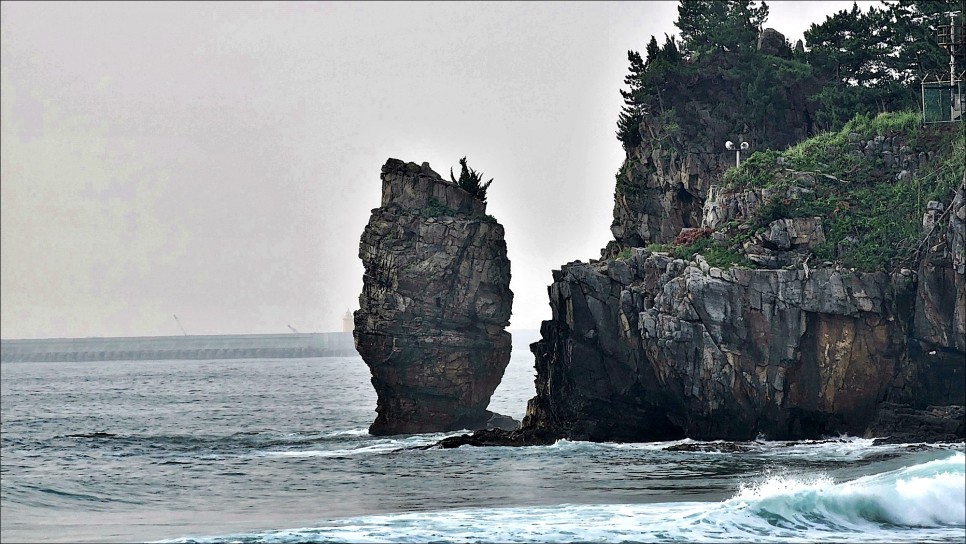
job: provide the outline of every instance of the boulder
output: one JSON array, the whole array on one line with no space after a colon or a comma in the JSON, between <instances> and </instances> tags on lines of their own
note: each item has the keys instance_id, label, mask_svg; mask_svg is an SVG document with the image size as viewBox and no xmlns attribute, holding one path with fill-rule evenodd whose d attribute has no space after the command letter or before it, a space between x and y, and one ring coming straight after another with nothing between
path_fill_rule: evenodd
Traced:
<instances>
[{"instance_id":1,"label":"boulder","mask_svg":"<svg viewBox=\"0 0 966 544\"><path fill-rule=\"evenodd\" d=\"M792 51L783 34L772 28L765 28L759 36L757 44L757 48L760 53L785 58L791 58Z\"/></svg>"}]
</instances>

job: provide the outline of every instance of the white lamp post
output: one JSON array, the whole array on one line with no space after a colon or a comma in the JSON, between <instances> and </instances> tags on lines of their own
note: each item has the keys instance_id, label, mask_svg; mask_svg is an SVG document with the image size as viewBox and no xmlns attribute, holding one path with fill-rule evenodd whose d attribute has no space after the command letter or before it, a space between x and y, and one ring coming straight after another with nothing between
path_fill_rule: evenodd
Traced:
<instances>
[{"instance_id":1,"label":"white lamp post","mask_svg":"<svg viewBox=\"0 0 966 544\"><path fill-rule=\"evenodd\" d=\"M749 149L749 144L746 142L741 142L739 147L735 146L732 141L727 141L725 144L726 149L736 151L736 168L740 167L740 155L741 151Z\"/></svg>"}]
</instances>

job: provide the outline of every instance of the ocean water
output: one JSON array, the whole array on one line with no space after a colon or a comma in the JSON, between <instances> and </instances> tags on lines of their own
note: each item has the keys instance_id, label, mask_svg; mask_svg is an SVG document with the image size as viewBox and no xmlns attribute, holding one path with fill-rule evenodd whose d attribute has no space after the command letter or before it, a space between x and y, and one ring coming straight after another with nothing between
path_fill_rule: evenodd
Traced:
<instances>
[{"instance_id":1,"label":"ocean water","mask_svg":"<svg viewBox=\"0 0 966 544\"><path fill-rule=\"evenodd\" d=\"M455 433L374 438L366 433L376 403L366 367L359 357L269 360L167 361L1 364L0 540L4 542L573 542L966 542L966 460L961 443L873 446L870 440L848 437L798 443L758 440L741 453L665 451L667 447L684 442L625 444L560 441L551 446L515 448L414 449ZM523 339L516 343L509 368L490 408L521 419L533 390L533 362Z\"/></svg>"}]
</instances>

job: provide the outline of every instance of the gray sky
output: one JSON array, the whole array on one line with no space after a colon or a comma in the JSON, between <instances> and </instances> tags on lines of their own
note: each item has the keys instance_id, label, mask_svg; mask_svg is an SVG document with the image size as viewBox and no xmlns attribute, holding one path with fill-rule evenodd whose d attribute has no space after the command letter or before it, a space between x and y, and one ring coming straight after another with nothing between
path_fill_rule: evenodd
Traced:
<instances>
[{"instance_id":1,"label":"gray sky","mask_svg":"<svg viewBox=\"0 0 966 544\"><path fill-rule=\"evenodd\" d=\"M511 329L534 329L550 315L546 291L552 269L572 260L596 258L609 239L614 178L624 156L615 134L628 49L643 50L651 34L675 33L676 2L314 3L3 2L0 15L2 39L0 138L0 335L4 338L111 336L181 334L172 316L176 313L190 334L273 333L341 330L341 314L357 307L363 269L357 256L359 237L380 197L379 169L388 157L429 164L442 174L466 154L470 165L492 178L488 211L505 226L515 296ZM794 42L810 24L853 4L842 2L773 2L768 23Z\"/></svg>"}]
</instances>

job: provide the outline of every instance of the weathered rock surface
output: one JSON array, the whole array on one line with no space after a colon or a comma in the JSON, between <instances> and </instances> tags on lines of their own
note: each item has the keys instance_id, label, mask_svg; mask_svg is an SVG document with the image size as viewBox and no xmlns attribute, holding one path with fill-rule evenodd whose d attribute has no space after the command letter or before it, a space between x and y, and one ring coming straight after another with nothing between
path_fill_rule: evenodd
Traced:
<instances>
[{"instance_id":1,"label":"weathered rock surface","mask_svg":"<svg viewBox=\"0 0 966 544\"><path fill-rule=\"evenodd\" d=\"M378 395L375 420L369 432L378 435L486 428L494 414L486 409L491 396L501 380L510 357L511 337L505 330L511 313L510 268L502 226L485 213L485 204L438 175L424 162L422 166L390 158L382 169L382 204L374 210L361 238L359 255L366 269L359 307L354 316L356 348L372 372L372 383ZM514 424L494 417L493 424L507 429Z\"/></svg>"},{"instance_id":2,"label":"weathered rock surface","mask_svg":"<svg viewBox=\"0 0 966 544\"><path fill-rule=\"evenodd\" d=\"M901 401L913 403L918 409L930 405L966 404L966 387L963 380L964 368L966 364L966 258L964 254L966 235L966 175L953 201L944 207L943 218L923 241L924 255L915 274L915 297L905 310L912 314L909 345L910 352L919 363L911 368L903 378Z\"/></svg>"},{"instance_id":3,"label":"weathered rock surface","mask_svg":"<svg viewBox=\"0 0 966 544\"><path fill-rule=\"evenodd\" d=\"M757 48L761 53L789 59L792 55L792 50L790 46L787 42L784 35L772 28L764 28L759 36L757 43Z\"/></svg>"},{"instance_id":4,"label":"weathered rock surface","mask_svg":"<svg viewBox=\"0 0 966 544\"><path fill-rule=\"evenodd\" d=\"M916 409L906 404L883 403L866 433L869 437L878 437L875 443L948 442L961 441L966 433L966 413L963 406L928 406L924 409Z\"/></svg>"},{"instance_id":5,"label":"weathered rock surface","mask_svg":"<svg viewBox=\"0 0 966 544\"><path fill-rule=\"evenodd\" d=\"M627 258L588 263L571 263L556 272L549 290L553 317L542 325L543 339L530 346L536 356L537 396L531 400L521 432L589 440L649 441L681 438L747 440L762 434L773 439L815 438L840 433L875 436L881 433L908 438L963 437L962 410L931 411L926 419L915 415L931 406L962 406L966 401L966 330L966 292L962 250L966 212L966 178L952 203L944 208L945 227L935 231L917 271L860 273L832 268L783 270L719 269L711 266L699 255L689 262L635 247ZM884 401L903 409L883 412Z\"/></svg>"},{"instance_id":6,"label":"weathered rock surface","mask_svg":"<svg viewBox=\"0 0 966 544\"><path fill-rule=\"evenodd\" d=\"M966 437L966 330L966 284L963 252L966 217L966 178L951 203L945 207L918 269L866 274L833 268L782 270L721 269L710 266L699 254L690 262L640 248L630 249L628 257L588 263L572 262L555 271L549 291L553 319L542 322L542 339L530 346L536 357L536 396L530 400L522 428L512 432L491 431L450 438L441 446L546 444L560 438L600 441L647 441L691 438L703 440L812 439L841 434L882 438L889 442L960 441Z\"/></svg>"},{"instance_id":7,"label":"weathered rock surface","mask_svg":"<svg viewBox=\"0 0 966 544\"><path fill-rule=\"evenodd\" d=\"M812 124L814 105L807 98L818 83L810 79L793 83L785 82L772 89L780 106L767 123L749 126L748 111L736 106L746 99L746 81L728 76L726 71L701 73L667 91L668 108L672 103L672 97L687 93L692 99L674 98L673 106L678 116L673 122L657 115L645 117L638 128L643 140L640 144L626 151L626 159L617 175L611 231L614 237L604 254L612 258L623 249L670 242L685 228L702 226L703 208L713 184L718 183L726 169L735 165L735 153L724 148L725 141L744 141L750 144L749 152L770 149L783 149L811 135L815 129ZM774 54L769 44L781 42L782 57L786 47L782 35L770 29L762 36L769 54ZM742 61L735 57L724 55L717 59L723 70Z\"/></svg>"}]
</instances>

